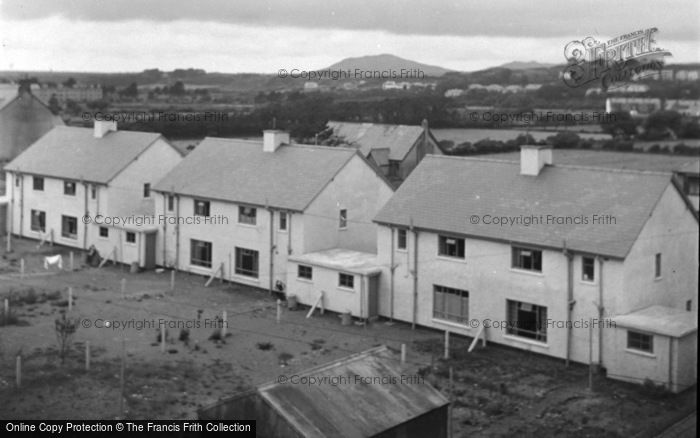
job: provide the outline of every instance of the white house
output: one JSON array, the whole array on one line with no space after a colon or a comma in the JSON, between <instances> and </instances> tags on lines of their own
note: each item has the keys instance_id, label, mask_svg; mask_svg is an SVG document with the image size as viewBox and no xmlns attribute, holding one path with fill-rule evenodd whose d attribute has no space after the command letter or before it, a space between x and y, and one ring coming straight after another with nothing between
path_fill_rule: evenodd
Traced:
<instances>
[{"instance_id":1,"label":"white house","mask_svg":"<svg viewBox=\"0 0 700 438\"><path fill-rule=\"evenodd\" d=\"M597 168L552 164L551 148L523 146L519 163L504 160L433 156L424 159L374 219L379 224L377 261L381 265L379 313L388 317L472 337L484 336L487 340L577 362L589 362L589 345L593 347L593 360L604 367L626 354L618 349L604 350L604 343L613 341L613 317L627 314L655 305L697 313L698 263L698 216L671 173Z\"/></svg>"},{"instance_id":2,"label":"white house","mask_svg":"<svg viewBox=\"0 0 700 438\"><path fill-rule=\"evenodd\" d=\"M160 225L158 263L203 275L218 275L227 280L272 290L286 291L291 257L336 248L376 254L376 226L371 219L394 192L385 179L355 148L291 145L288 132L270 130L264 132L263 141L206 138L176 167L153 188L160 193L156 216L163 219Z\"/></svg>"},{"instance_id":3,"label":"white house","mask_svg":"<svg viewBox=\"0 0 700 438\"><path fill-rule=\"evenodd\" d=\"M138 262L140 266L148 268L155 266L155 233L158 229L153 226L154 202L151 186L182 160L181 154L160 135L153 133L118 131L115 122L95 122L94 129L58 126L38 140L5 167L10 220L8 226L10 234L49 241L75 248L86 249L94 245L103 257L111 257L118 262L129 263Z\"/></svg>"}]
</instances>

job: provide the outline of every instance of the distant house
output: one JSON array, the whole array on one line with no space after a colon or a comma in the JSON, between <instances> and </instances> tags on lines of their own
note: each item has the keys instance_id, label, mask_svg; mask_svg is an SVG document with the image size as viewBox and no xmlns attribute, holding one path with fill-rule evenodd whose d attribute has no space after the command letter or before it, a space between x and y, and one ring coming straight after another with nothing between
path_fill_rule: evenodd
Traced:
<instances>
[{"instance_id":1,"label":"distant house","mask_svg":"<svg viewBox=\"0 0 700 438\"><path fill-rule=\"evenodd\" d=\"M527 84L524 89L527 92L533 92L539 90L542 86L542 84Z\"/></svg>"},{"instance_id":2,"label":"distant house","mask_svg":"<svg viewBox=\"0 0 700 438\"><path fill-rule=\"evenodd\" d=\"M504 87L501 85L495 84L491 84L487 86L484 88L488 91L493 92L497 92L501 93L504 92Z\"/></svg>"},{"instance_id":3,"label":"distant house","mask_svg":"<svg viewBox=\"0 0 700 438\"><path fill-rule=\"evenodd\" d=\"M13 86L14 92L4 92L0 98L0 162L13 159L17 156L44 134L57 126L65 125L59 116L54 115L46 105L29 91L27 86L18 88Z\"/></svg>"},{"instance_id":4,"label":"distant house","mask_svg":"<svg viewBox=\"0 0 700 438\"><path fill-rule=\"evenodd\" d=\"M561 165L552 161L551 148L523 145L520 163L503 160L439 156L427 156L374 219L379 226L377 263L384 269L380 275L380 315L437 329L449 331L563 359L588 363L590 347L593 361L604 367L616 363L616 378L643 378L669 374L668 363L654 331L629 325L621 335L610 322L610 316L632 315L650 306L662 306L670 312L691 312L690 320L697 320L698 250L698 219L671 173ZM686 373L667 383L672 390L680 381L685 389L695 381L696 355L691 344L674 344L683 363L674 365ZM641 361L647 362L647 372L631 371ZM685 329L663 335L683 337L688 333ZM621 349L618 336L624 336L625 344Z\"/></svg>"},{"instance_id":5,"label":"distant house","mask_svg":"<svg viewBox=\"0 0 700 438\"><path fill-rule=\"evenodd\" d=\"M307 91L317 91L319 88L319 84L316 82L312 81L308 81L304 83L304 90Z\"/></svg>"},{"instance_id":6,"label":"distant house","mask_svg":"<svg viewBox=\"0 0 700 438\"><path fill-rule=\"evenodd\" d=\"M407 82L385 81L382 85L382 89L385 90L407 90L411 88L412 84L409 82Z\"/></svg>"},{"instance_id":7,"label":"distant house","mask_svg":"<svg viewBox=\"0 0 700 438\"><path fill-rule=\"evenodd\" d=\"M73 87L67 87L60 85L53 87L43 85L39 87L32 89L32 93L42 101L48 105L52 97L55 97L59 104L64 105L70 100L77 102L86 102L95 101L103 99L103 91L101 86L97 85L76 85Z\"/></svg>"},{"instance_id":8,"label":"distant house","mask_svg":"<svg viewBox=\"0 0 700 438\"><path fill-rule=\"evenodd\" d=\"M151 185L160 179L182 159L181 154L160 135L153 133L118 131L115 122L95 122L94 128L56 127L38 140L5 167L10 216L9 232L15 235L53 242L75 248L86 249L94 245L101 255L122 263L138 263L140 267L151 268L155 266L157 226L153 223L154 201Z\"/></svg>"},{"instance_id":9,"label":"distant house","mask_svg":"<svg viewBox=\"0 0 700 438\"><path fill-rule=\"evenodd\" d=\"M554 149L553 154L553 161L559 164L592 167L673 173L684 194L688 197L695 211L700 210L700 157L696 156L661 155L646 153L637 153L567 149ZM481 155L479 158L505 160L517 163L520 159L520 152L501 153Z\"/></svg>"},{"instance_id":10,"label":"distant house","mask_svg":"<svg viewBox=\"0 0 700 438\"><path fill-rule=\"evenodd\" d=\"M657 98L643 98L621 97L612 97L606 99L606 104L605 111L609 113L614 112L626 112L633 116L645 117L652 113L661 109L662 107L661 99Z\"/></svg>"},{"instance_id":11,"label":"distant house","mask_svg":"<svg viewBox=\"0 0 700 438\"><path fill-rule=\"evenodd\" d=\"M445 91L444 96L444 97L449 98L453 98L461 96L464 92L464 90L460 89L450 89Z\"/></svg>"},{"instance_id":12,"label":"distant house","mask_svg":"<svg viewBox=\"0 0 700 438\"><path fill-rule=\"evenodd\" d=\"M356 148L366 157L382 170L383 174L391 179L400 181L405 179L426 154L442 154L437 141L430 131L426 120L421 126L399 125L329 121L323 134L330 134L326 143L348 145Z\"/></svg>"},{"instance_id":13,"label":"distant house","mask_svg":"<svg viewBox=\"0 0 700 438\"><path fill-rule=\"evenodd\" d=\"M517 85L509 85L503 88L503 93L519 93L524 91L525 90L523 86Z\"/></svg>"},{"instance_id":14,"label":"distant house","mask_svg":"<svg viewBox=\"0 0 700 438\"><path fill-rule=\"evenodd\" d=\"M291 145L289 134L283 131L269 130L264 132L263 142L206 137L184 160L152 188L159 193L156 216L166 218L160 229L159 239L158 264L206 276L218 275L227 280L266 289L288 292L286 286L291 257L333 248L339 248L376 254L376 225L370 221L394 192L387 180L355 148Z\"/></svg>"},{"instance_id":15,"label":"distant house","mask_svg":"<svg viewBox=\"0 0 700 438\"><path fill-rule=\"evenodd\" d=\"M676 111L680 113L685 116L696 117L700 117L700 100L682 99L669 99L665 101L665 110L671 110Z\"/></svg>"},{"instance_id":16,"label":"distant house","mask_svg":"<svg viewBox=\"0 0 700 438\"><path fill-rule=\"evenodd\" d=\"M289 384L274 382L258 386L255 390L240 394L198 410L199 420L230 420L243 418L256 420L258 436L273 438L371 437L394 438L421 438L425 437L444 438L449 437L449 400L421 377L406 375L397 365L397 360L385 345L295 374ZM294 384L298 382L324 382L320 384Z\"/></svg>"}]
</instances>

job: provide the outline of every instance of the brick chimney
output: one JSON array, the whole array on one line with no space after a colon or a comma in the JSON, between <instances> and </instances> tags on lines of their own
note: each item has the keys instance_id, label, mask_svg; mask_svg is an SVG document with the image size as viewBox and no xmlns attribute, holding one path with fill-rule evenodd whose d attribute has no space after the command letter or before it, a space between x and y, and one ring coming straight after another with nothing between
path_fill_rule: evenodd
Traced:
<instances>
[{"instance_id":1,"label":"brick chimney","mask_svg":"<svg viewBox=\"0 0 700 438\"><path fill-rule=\"evenodd\" d=\"M521 166L520 174L523 175L537 176L545 165L552 165L552 150L551 146L527 145L523 145L521 148Z\"/></svg>"},{"instance_id":2,"label":"brick chimney","mask_svg":"<svg viewBox=\"0 0 700 438\"><path fill-rule=\"evenodd\" d=\"M274 152L283 144L290 144L290 136L288 132L279 130L264 130L263 133L264 134L263 141L263 151L268 152Z\"/></svg>"},{"instance_id":3,"label":"brick chimney","mask_svg":"<svg viewBox=\"0 0 700 438\"><path fill-rule=\"evenodd\" d=\"M117 125L116 121L97 121L97 119L94 123L94 130L93 134L95 138L102 138L106 135L111 131L117 132Z\"/></svg>"}]
</instances>

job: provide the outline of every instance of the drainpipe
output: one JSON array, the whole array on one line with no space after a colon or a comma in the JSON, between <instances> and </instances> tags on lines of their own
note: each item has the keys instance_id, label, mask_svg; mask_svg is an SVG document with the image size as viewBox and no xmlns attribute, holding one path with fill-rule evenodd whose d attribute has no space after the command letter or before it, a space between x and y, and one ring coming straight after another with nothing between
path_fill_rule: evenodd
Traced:
<instances>
[{"instance_id":1,"label":"drainpipe","mask_svg":"<svg viewBox=\"0 0 700 438\"><path fill-rule=\"evenodd\" d=\"M393 321L394 307L394 278L395 264L394 259L395 253L394 255L395 230L392 226L390 229L391 233L391 244L390 267L390 321Z\"/></svg>"},{"instance_id":2,"label":"drainpipe","mask_svg":"<svg viewBox=\"0 0 700 438\"><path fill-rule=\"evenodd\" d=\"M292 214L291 212L287 212L287 233L288 243L287 252L289 256L293 253L292 248Z\"/></svg>"},{"instance_id":3,"label":"drainpipe","mask_svg":"<svg viewBox=\"0 0 700 438\"><path fill-rule=\"evenodd\" d=\"M573 331L573 325L571 321L573 307L575 303L573 295L573 260L574 256L567 248L565 240L563 246L563 254L566 258L567 271L567 301L566 305L567 309L567 327L566 350L566 365L568 368L571 358L571 350Z\"/></svg>"},{"instance_id":4,"label":"drainpipe","mask_svg":"<svg viewBox=\"0 0 700 438\"><path fill-rule=\"evenodd\" d=\"M86 218L89 214L88 201L88 186L86 182L82 181L82 183L84 190L84 209L85 213L84 214ZM88 221L83 220L84 226L83 249L87 249L87 241L88 225Z\"/></svg>"},{"instance_id":5,"label":"drainpipe","mask_svg":"<svg viewBox=\"0 0 700 438\"><path fill-rule=\"evenodd\" d=\"M15 183L17 178L17 175L13 173L9 173L11 181L10 188L11 186L11 199L9 205L9 214L7 218L8 219L7 236L8 240L12 238L10 236L14 229L14 215L15 193Z\"/></svg>"},{"instance_id":6,"label":"drainpipe","mask_svg":"<svg viewBox=\"0 0 700 438\"><path fill-rule=\"evenodd\" d=\"M180 269L180 223L179 219L180 215L180 197L178 194L175 198L176 204L176 213L175 232L176 236L175 249L175 264L174 268L176 270Z\"/></svg>"},{"instance_id":7,"label":"drainpipe","mask_svg":"<svg viewBox=\"0 0 700 438\"><path fill-rule=\"evenodd\" d=\"M18 174L21 175L20 182L20 202L19 204L20 212L19 235L22 236L23 234L23 230L24 208L24 191L25 179L24 175Z\"/></svg>"},{"instance_id":8,"label":"drainpipe","mask_svg":"<svg viewBox=\"0 0 700 438\"><path fill-rule=\"evenodd\" d=\"M415 329L417 317L417 309L418 287L418 238L419 234L417 230L414 228L412 218L410 222L411 223L410 228L412 229L414 238L414 268L412 273L413 275L413 304L412 329Z\"/></svg>"},{"instance_id":9,"label":"drainpipe","mask_svg":"<svg viewBox=\"0 0 700 438\"><path fill-rule=\"evenodd\" d=\"M668 389L669 391L673 391L673 354L674 338L670 336L668 337L669 343L669 350L668 369L669 367L668 376Z\"/></svg>"},{"instance_id":10,"label":"drainpipe","mask_svg":"<svg viewBox=\"0 0 700 438\"><path fill-rule=\"evenodd\" d=\"M166 264L166 258L167 250L166 252L167 244L167 225L168 221L165 217L167 214L167 201L168 195L162 192L163 202L163 216L164 218L162 240L163 244L162 255L163 266L167 265Z\"/></svg>"},{"instance_id":11,"label":"drainpipe","mask_svg":"<svg viewBox=\"0 0 700 438\"><path fill-rule=\"evenodd\" d=\"M276 246L274 243L274 212L272 209L268 209L270 214L269 235L270 242L269 279L269 292L271 296L273 292L273 286L274 264L274 253Z\"/></svg>"},{"instance_id":12,"label":"drainpipe","mask_svg":"<svg viewBox=\"0 0 700 438\"><path fill-rule=\"evenodd\" d=\"M602 322L604 316L603 293L603 275L604 261L602 257L598 256L597 258L599 263L599 284L598 311L599 324L598 337L598 350L599 348L598 359L599 367L603 367L603 330L604 328Z\"/></svg>"}]
</instances>

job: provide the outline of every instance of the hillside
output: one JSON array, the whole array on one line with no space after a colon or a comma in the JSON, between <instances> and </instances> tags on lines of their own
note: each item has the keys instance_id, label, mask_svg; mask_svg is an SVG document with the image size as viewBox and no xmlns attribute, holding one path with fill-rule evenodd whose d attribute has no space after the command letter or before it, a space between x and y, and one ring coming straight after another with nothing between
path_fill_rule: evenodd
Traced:
<instances>
[{"instance_id":1,"label":"hillside","mask_svg":"<svg viewBox=\"0 0 700 438\"><path fill-rule=\"evenodd\" d=\"M348 70L360 69L364 71L375 70L390 70L399 71L403 68L408 70L417 69L423 72L426 76L439 77L451 71L451 70L414 61L401 58L397 56L389 54L381 54L379 55L374 55L351 58L344 59L328 67L329 69Z\"/></svg>"}]
</instances>

